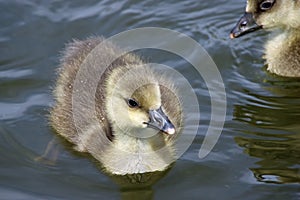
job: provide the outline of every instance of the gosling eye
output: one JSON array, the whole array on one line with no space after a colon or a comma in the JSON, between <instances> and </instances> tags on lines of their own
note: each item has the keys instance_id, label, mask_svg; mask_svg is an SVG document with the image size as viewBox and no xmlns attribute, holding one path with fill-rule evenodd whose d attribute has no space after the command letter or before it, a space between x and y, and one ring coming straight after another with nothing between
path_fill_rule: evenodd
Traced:
<instances>
[{"instance_id":1,"label":"gosling eye","mask_svg":"<svg viewBox=\"0 0 300 200\"><path fill-rule=\"evenodd\" d=\"M130 108L138 108L139 107L139 103L134 99L131 98L127 99L127 103Z\"/></svg>"},{"instance_id":2,"label":"gosling eye","mask_svg":"<svg viewBox=\"0 0 300 200\"><path fill-rule=\"evenodd\" d=\"M260 9L263 11L266 11L272 8L275 2L274 0L265 0L267 1L263 1L260 5Z\"/></svg>"}]
</instances>

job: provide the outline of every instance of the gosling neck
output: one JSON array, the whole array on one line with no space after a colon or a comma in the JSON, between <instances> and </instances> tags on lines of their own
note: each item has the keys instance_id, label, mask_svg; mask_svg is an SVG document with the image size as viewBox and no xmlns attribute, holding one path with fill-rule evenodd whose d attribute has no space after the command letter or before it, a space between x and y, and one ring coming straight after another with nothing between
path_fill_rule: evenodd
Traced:
<instances>
[{"instance_id":1,"label":"gosling neck","mask_svg":"<svg viewBox=\"0 0 300 200\"><path fill-rule=\"evenodd\" d=\"M300 30L294 28L287 29L280 34L274 37L273 39L266 43L265 49L266 49L265 53L265 57L267 61L268 67L267 69L271 72L281 76L290 77L300 77Z\"/></svg>"},{"instance_id":2,"label":"gosling neck","mask_svg":"<svg viewBox=\"0 0 300 200\"><path fill-rule=\"evenodd\" d=\"M131 129L130 131L126 131L115 128L114 131L114 139L113 143L117 146L121 147L124 150L128 152L136 153L140 153L158 150L166 146L165 135L161 132L151 128L141 128Z\"/></svg>"}]
</instances>

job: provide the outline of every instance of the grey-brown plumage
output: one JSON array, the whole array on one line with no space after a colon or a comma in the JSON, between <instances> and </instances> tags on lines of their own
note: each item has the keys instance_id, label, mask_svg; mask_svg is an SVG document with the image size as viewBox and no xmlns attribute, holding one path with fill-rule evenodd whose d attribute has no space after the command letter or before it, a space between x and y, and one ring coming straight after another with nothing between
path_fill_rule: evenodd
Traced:
<instances>
[{"instance_id":1,"label":"grey-brown plumage","mask_svg":"<svg viewBox=\"0 0 300 200\"><path fill-rule=\"evenodd\" d=\"M69 142L73 143L76 150L89 153L99 161L107 172L120 175L160 171L165 170L175 160L175 150L173 146L176 138L181 130L183 116L180 100L172 82L163 75L155 72L137 56L128 53L120 57L123 51L111 43L103 41L99 36L82 41L75 41L67 46L62 59L54 94L56 103L51 112L50 120L57 133L66 138ZM111 63L109 61L117 55L118 59ZM97 85L93 85L96 80Z\"/></svg>"},{"instance_id":2,"label":"grey-brown plumage","mask_svg":"<svg viewBox=\"0 0 300 200\"><path fill-rule=\"evenodd\" d=\"M272 30L277 29L277 34L274 34L270 40L266 44L265 49L265 58L267 62L269 71L278 75L290 77L300 77L300 0L248 0L245 14L238 23L231 33L231 37L235 38L262 28Z\"/></svg>"}]
</instances>

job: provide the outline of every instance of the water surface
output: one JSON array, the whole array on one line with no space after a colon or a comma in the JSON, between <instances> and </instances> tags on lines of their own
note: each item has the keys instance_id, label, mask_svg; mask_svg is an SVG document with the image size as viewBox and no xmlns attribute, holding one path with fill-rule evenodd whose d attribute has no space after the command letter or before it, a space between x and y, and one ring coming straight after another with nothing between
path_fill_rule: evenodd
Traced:
<instances>
[{"instance_id":1,"label":"water surface","mask_svg":"<svg viewBox=\"0 0 300 200\"><path fill-rule=\"evenodd\" d=\"M196 40L206 49L216 63L223 78L226 89L228 102L226 121L222 136L211 153L204 159L198 159L198 152L210 119L210 108L207 88L201 79L194 78L193 73L189 71L186 62L172 56L150 51L149 57L173 67L188 76L199 98L201 114L200 128L198 134L190 148L176 163L167 175L154 185L151 195L155 199L300 199L300 83L299 79L282 78L266 72L262 58L264 41L269 37L267 32L261 31L233 41L229 39L229 32L242 13L245 5L244 0L178 1L173 0L161 1L152 0L148 1L124 0L119 1L93 0L86 2L77 0L67 1L52 1L16 0L14 1L0 1L0 53L0 189L1 199L118 199L125 195L111 179L100 172L95 163L85 156L74 154L70 145L60 140L58 146L60 150L57 160L54 164L39 162L35 159L43 154L49 142L55 137L55 132L48 126L47 116L53 101L51 90L54 84L60 54L65 44L74 38L83 39L93 35L101 35L108 37L125 30L150 26L167 28L184 33Z\"/></svg>"}]
</instances>

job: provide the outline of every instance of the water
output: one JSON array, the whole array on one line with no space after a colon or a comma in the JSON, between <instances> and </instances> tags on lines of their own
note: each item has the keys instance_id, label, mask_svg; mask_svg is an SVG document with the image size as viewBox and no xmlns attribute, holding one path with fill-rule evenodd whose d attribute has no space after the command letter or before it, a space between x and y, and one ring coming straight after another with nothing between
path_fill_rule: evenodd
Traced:
<instances>
[{"instance_id":1,"label":"water","mask_svg":"<svg viewBox=\"0 0 300 200\"><path fill-rule=\"evenodd\" d=\"M180 1L170 0L161 2L156 0L146 1L123 0L114 2L110 1L53 1L17 0L15 1L0 1L1 16L0 21L0 141L0 199L118 199L130 195L130 191L120 191L119 187L108 177L101 173L93 161L87 157L73 152L70 145L61 140L57 145L60 150L56 163L37 162L37 158L43 154L48 144L55 136L47 121L48 110L53 103L51 88L54 84L60 53L66 43L74 38L83 39L92 35L102 35L108 37L120 32L134 28L151 26L168 28L188 35L200 43L209 53L217 65L222 75L226 89L228 102L226 121L222 136L213 150L205 159L198 159L198 153L210 116L209 99L206 86L201 80L193 80L193 73L186 69L186 65L169 55L156 57L157 53L153 52L152 57L178 69L192 79L192 84L200 98L201 119L199 132L190 148L176 163L169 173L153 186L152 191L135 191L137 198L141 195L153 197L155 199L300 199L300 100L300 79L292 79L275 76L266 72L261 56L263 52L262 43L269 38L268 33L261 31L233 41L229 39L229 32L242 13L245 5L244 0Z\"/></svg>"}]
</instances>

